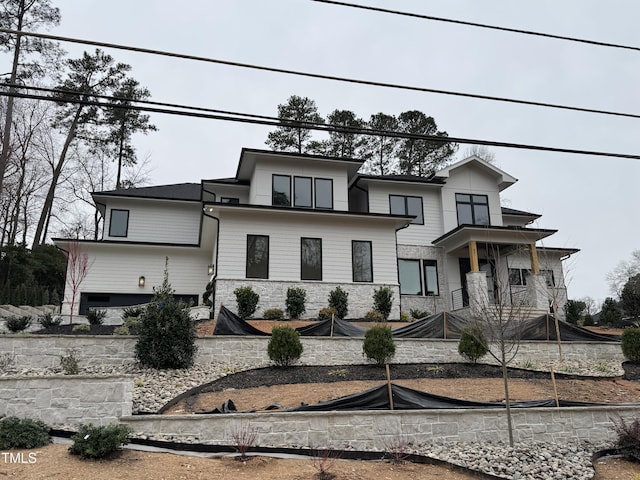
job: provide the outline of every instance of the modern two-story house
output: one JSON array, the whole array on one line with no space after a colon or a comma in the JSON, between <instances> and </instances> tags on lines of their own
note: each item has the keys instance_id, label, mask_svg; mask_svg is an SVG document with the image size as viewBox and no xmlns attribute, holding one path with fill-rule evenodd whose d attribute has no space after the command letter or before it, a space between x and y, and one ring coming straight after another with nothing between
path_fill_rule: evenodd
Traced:
<instances>
[{"instance_id":1,"label":"modern two-story house","mask_svg":"<svg viewBox=\"0 0 640 480\"><path fill-rule=\"evenodd\" d=\"M206 180L197 183L157 186L93 193L96 207L104 219L103 238L97 241L79 240L80 247L88 253L92 265L76 297L77 313L85 313L88 308L140 304L151 299L152 287L161 283L167 257L169 278L176 294L199 305L209 283L214 313L223 305L235 310L234 288L250 285L260 296L257 315L268 308L284 308L287 288L296 286L307 290L307 317L313 317L326 305L329 292L338 285L349 293L349 317L360 318L373 307L373 291L385 285L394 291L393 319L412 309L433 312L459 310L495 302L525 302L533 313L547 312L552 302L561 307L566 300L562 260L578 250L542 247L539 243L556 231L529 227L540 215L501 207L499 194L517 179L479 158L471 157L446 167L428 178L402 175L376 176L359 174L361 160L247 149L242 150L235 177ZM69 312L71 290L67 287L63 312ZM55 239L56 244L65 251L72 239Z\"/></svg>"}]
</instances>

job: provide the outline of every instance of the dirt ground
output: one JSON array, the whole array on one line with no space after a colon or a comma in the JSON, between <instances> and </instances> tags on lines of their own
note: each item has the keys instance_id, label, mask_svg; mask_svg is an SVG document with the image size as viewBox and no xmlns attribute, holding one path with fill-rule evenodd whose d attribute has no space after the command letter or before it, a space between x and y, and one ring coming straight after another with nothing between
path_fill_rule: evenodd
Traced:
<instances>
[{"instance_id":1,"label":"dirt ground","mask_svg":"<svg viewBox=\"0 0 640 480\"><path fill-rule=\"evenodd\" d=\"M67 446L57 444L38 449L2 452L22 455L13 459L24 463L10 463L8 454L6 462L0 454L0 478L28 480L84 480L89 478L93 480L140 480L152 478L156 480L198 480L214 478L218 480L309 480L318 478L317 462L312 459L285 459L265 457L254 457L246 462L240 462L231 457L217 458L192 457L167 453L152 453L126 449L114 459L102 461L91 461L81 460L67 452ZM327 466L327 470L335 475L334 480L462 480L470 480L478 477L442 466L410 464L395 465L388 462L344 460L337 460ZM640 471L640 464L617 458L606 458L596 461L596 480L632 480Z\"/></svg>"}]
</instances>

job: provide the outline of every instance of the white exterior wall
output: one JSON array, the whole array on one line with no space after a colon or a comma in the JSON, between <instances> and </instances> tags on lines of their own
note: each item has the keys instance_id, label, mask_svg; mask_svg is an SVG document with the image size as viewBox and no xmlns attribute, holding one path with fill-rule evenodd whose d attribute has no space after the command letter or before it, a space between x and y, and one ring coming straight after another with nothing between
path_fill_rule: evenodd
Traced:
<instances>
[{"instance_id":1,"label":"white exterior wall","mask_svg":"<svg viewBox=\"0 0 640 480\"><path fill-rule=\"evenodd\" d=\"M397 284L395 232L384 219L361 219L351 216L310 214L305 212L287 212L269 210L261 211L241 211L235 210L220 213L221 222L219 240L218 279L244 279L246 272L246 234L269 235L269 280L300 281L300 237L322 238L323 282L352 283L351 240L372 241L373 271L373 283Z\"/></svg>"},{"instance_id":2,"label":"white exterior wall","mask_svg":"<svg viewBox=\"0 0 640 480\"><path fill-rule=\"evenodd\" d=\"M215 183L205 183L203 187L205 191L202 193L206 200L212 196L208 193L212 191L215 195L215 199L211 198L210 201L220 202L222 197L238 198L240 203L249 203L249 186L241 185L234 186Z\"/></svg>"},{"instance_id":3,"label":"white exterior wall","mask_svg":"<svg viewBox=\"0 0 640 480\"><path fill-rule=\"evenodd\" d=\"M164 201L141 199L110 199L105 216L104 235L104 240L112 240L138 242L191 244L199 244L200 223L202 208L202 203L196 202ZM128 228L127 237L109 237L109 228L112 209L129 210Z\"/></svg>"},{"instance_id":4,"label":"white exterior wall","mask_svg":"<svg viewBox=\"0 0 640 480\"><path fill-rule=\"evenodd\" d=\"M333 196L334 210L348 211L348 188L347 165L342 165L314 162L307 159L292 159L285 159L271 160L267 162L258 162L252 175L249 197L249 203L257 205L272 205L272 174L290 175L292 179L292 191L293 189L293 176L302 176L316 178L325 178L333 180Z\"/></svg>"},{"instance_id":5,"label":"white exterior wall","mask_svg":"<svg viewBox=\"0 0 640 480\"><path fill-rule=\"evenodd\" d=\"M455 193L487 195L489 204L490 222L492 226L503 226L499 191L495 177L475 165L471 165L467 164L455 169L450 172L450 175L442 189L442 198L444 233L458 227Z\"/></svg>"},{"instance_id":6,"label":"white exterior wall","mask_svg":"<svg viewBox=\"0 0 640 480\"><path fill-rule=\"evenodd\" d=\"M74 314L79 312L80 293L110 293L153 294L153 287L162 284L165 265L165 257L169 257L169 280L176 294L198 295L200 300L208 280L207 266L210 262L210 253L207 249L195 248L140 245L116 245L83 243L81 248L88 253L91 264L88 274L76 295ZM62 314L69 314L72 294L68 282L65 287L65 294L62 309ZM145 287L139 287L137 279L141 276L145 276Z\"/></svg>"},{"instance_id":7,"label":"white exterior wall","mask_svg":"<svg viewBox=\"0 0 640 480\"><path fill-rule=\"evenodd\" d=\"M442 206L439 191L440 187L434 187L424 184L412 184L392 182L378 183L370 182L369 187L369 208L371 213L390 214L389 195L401 195L422 197L424 225L414 224L397 232L398 244L417 245L431 245L431 241L443 234L443 223Z\"/></svg>"}]
</instances>

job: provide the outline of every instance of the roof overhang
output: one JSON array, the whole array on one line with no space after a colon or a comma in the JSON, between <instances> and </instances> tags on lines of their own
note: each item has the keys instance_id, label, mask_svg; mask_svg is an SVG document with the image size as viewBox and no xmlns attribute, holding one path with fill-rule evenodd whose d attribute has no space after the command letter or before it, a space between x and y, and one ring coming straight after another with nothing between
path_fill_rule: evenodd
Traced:
<instances>
[{"instance_id":1,"label":"roof overhang","mask_svg":"<svg viewBox=\"0 0 640 480\"><path fill-rule=\"evenodd\" d=\"M433 241L434 246L443 247L448 254L462 248L466 248L470 241L474 241L480 244L503 245L530 245L557 232L557 230L545 229L534 229L522 227L516 227L473 225L460 225L460 226L446 233Z\"/></svg>"},{"instance_id":2,"label":"roof overhang","mask_svg":"<svg viewBox=\"0 0 640 480\"><path fill-rule=\"evenodd\" d=\"M434 177L443 179L446 181L453 170L469 165L474 165L491 174L496 180L500 191L501 191L517 182L517 179L504 171L479 157L474 155L473 155L450 165L436 172Z\"/></svg>"}]
</instances>

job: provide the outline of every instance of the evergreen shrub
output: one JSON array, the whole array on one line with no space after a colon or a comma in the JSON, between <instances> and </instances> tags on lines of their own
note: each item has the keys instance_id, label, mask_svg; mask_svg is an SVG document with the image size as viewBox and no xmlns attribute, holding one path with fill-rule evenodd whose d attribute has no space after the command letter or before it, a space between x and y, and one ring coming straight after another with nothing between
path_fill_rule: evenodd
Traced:
<instances>
[{"instance_id":1,"label":"evergreen shrub","mask_svg":"<svg viewBox=\"0 0 640 480\"><path fill-rule=\"evenodd\" d=\"M296 362L300 357L303 351L303 347L300 340L299 332L288 326L277 326L272 329L272 335L268 345L268 354L270 359L278 366L287 367Z\"/></svg>"},{"instance_id":2,"label":"evergreen shrub","mask_svg":"<svg viewBox=\"0 0 640 480\"><path fill-rule=\"evenodd\" d=\"M48 312L41 316L38 320L42 327L46 329L60 325L62 318L58 316L59 317L54 317L52 313Z\"/></svg>"},{"instance_id":3,"label":"evergreen shrub","mask_svg":"<svg viewBox=\"0 0 640 480\"><path fill-rule=\"evenodd\" d=\"M238 314L244 321L249 318L255 313L259 299L259 295L253 291L253 289L249 286L242 287L239 287L234 290L234 294L236 299Z\"/></svg>"},{"instance_id":4,"label":"evergreen shrub","mask_svg":"<svg viewBox=\"0 0 640 480\"><path fill-rule=\"evenodd\" d=\"M30 449L44 446L50 443L49 428L43 421L26 418L8 417L0 421L0 450L13 449Z\"/></svg>"},{"instance_id":5,"label":"evergreen shrub","mask_svg":"<svg viewBox=\"0 0 640 480\"><path fill-rule=\"evenodd\" d=\"M71 437L73 444L69 449L70 453L78 456L83 459L102 459L112 457L119 450L120 446L126 444L132 432L129 426L116 424L110 424L106 426L95 426L90 424L86 425L82 425L76 434Z\"/></svg>"},{"instance_id":6,"label":"evergreen shrub","mask_svg":"<svg viewBox=\"0 0 640 480\"><path fill-rule=\"evenodd\" d=\"M302 288L295 287L291 287L287 289L286 303L286 307L287 315L292 319L299 319L301 315L306 312L306 291Z\"/></svg>"},{"instance_id":7,"label":"evergreen shrub","mask_svg":"<svg viewBox=\"0 0 640 480\"><path fill-rule=\"evenodd\" d=\"M348 292L344 291L339 285L329 293L328 300L329 306L335 308L337 317L341 319L345 319L348 313Z\"/></svg>"},{"instance_id":8,"label":"evergreen shrub","mask_svg":"<svg viewBox=\"0 0 640 480\"><path fill-rule=\"evenodd\" d=\"M23 316L17 317L13 316L6 319L6 326L10 332L14 333L21 332L27 329L31 325L32 321L31 317L27 316Z\"/></svg>"},{"instance_id":9,"label":"evergreen shrub","mask_svg":"<svg viewBox=\"0 0 640 480\"><path fill-rule=\"evenodd\" d=\"M622 348L623 355L630 361L636 363L640 363L640 328L628 328L623 331L621 344Z\"/></svg>"},{"instance_id":10,"label":"evergreen shrub","mask_svg":"<svg viewBox=\"0 0 640 480\"><path fill-rule=\"evenodd\" d=\"M86 317L90 325L102 325L103 321L107 314L107 310L89 309L86 314Z\"/></svg>"},{"instance_id":11,"label":"evergreen shrub","mask_svg":"<svg viewBox=\"0 0 640 480\"><path fill-rule=\"evenodd\" d=\"M462 330L458 348L459 354L466 359L474 363L479 359L486 355L489 351L487 340L481 330L473 326L467 326Z\"/></svg>"},{"instance_id":12,"label":"evergreen shrub","mask_svg":"<svg viewBox=\"0 0 640 480\"><path fill-rule=\"evenodd\" d=\"M374 310L378 311L383 316L385 321L389 318L393 303L393 290L389 287L385 286L375 290L373 295L374 305Z\"/></svg>"},{"instance_id":13,"label":"evergreen shrub","mask_svg":"<svg viewBox=\"0 0 640 480\"><path fill-rule=\"evenodd\" d=\"M263 318L266 320L280 320L284 318L284 313L282 309L276 308L270 308L272 309L268 309L263 312Z\"/></svg>"},{"instance_id":14,"label":"evergreen shrub","mask_svg":"<svg viewBox=\"0 0 640 480\"><path fill-rule=\"evenodd\" d=\"M417 319L421 319L430 316L430 312L424 310L411 308L409 313L412 318Z\"/></svg>"},{"instance_id":15,"label":"evergreen shrub","mask_svg":"<svg viewBox=\"0 0 640 480\"><path fill-rule=\"evenodd\" d=\"M374 326L368 330L365 334L363 345L363 352L367 359L375 361L377 365L382 366L389 362L395 354L395 345L390 328L385 326Z\"/></svg>"}]
</instances>

